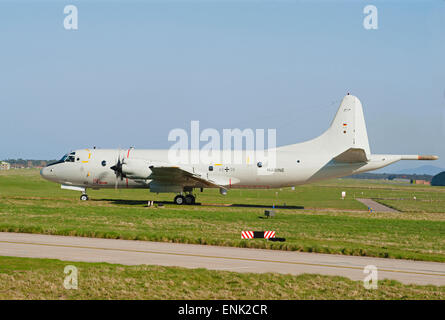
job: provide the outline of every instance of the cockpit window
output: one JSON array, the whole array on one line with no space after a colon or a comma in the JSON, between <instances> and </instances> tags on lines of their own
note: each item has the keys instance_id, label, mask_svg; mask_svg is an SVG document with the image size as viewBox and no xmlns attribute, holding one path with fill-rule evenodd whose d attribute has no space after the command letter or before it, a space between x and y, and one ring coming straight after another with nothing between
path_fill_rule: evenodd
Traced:
<instances>
[{"instance_id":1,"label":"cockpit window","mask_svg":"<svg viewBox=\"0 0 445 320\"><path fill-rule=\"evenodd\" d=\"M66 154L58 161L61 162L74 162L75 160L75 152L70 152L72 153Z\"/></svg>"},{"instance_id":2,"label":"cockpit window","mask_svg":"<svg viewBox=\"0 0 445 320\"><path fill-rule=\"evenodd\" d=\"M49 166L61 163L68 162L74 162L75 156L75 152L71 152L70 154L66 154L59 160L55 162L49 164L46 166Z\"/></svg>"},{"instance_id":3,"label":"cockpit window","mask_svg":"<svg viewBox=\"0 0 445 320\"><path fill-rule=\"evenodd\" d=\"M74 162L75 160L75 152L71 152L66 159L65 162Z\"/></svg>"}]
</instances>

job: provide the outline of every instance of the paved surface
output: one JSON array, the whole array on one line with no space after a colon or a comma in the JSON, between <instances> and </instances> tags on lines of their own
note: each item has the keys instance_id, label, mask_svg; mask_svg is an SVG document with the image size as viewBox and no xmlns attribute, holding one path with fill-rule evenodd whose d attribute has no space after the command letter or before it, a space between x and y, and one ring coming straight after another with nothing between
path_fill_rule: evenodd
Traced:
<instances>
[{"instance_id":1,"label":"paved surface","mask_svg":"<svg viewBox=\"0 0 445 320\"><path fill-rule=\"evenodd\" d=\"M400 212L396 210L379 203L373 200L369 199L364 199L356 198L356 200L362 203L368 207L372 208L373 211L380 212L392 212L396 213Z\"/></svg>"},{"instance_id":2,"label":"paved surface","mask_svg":"<svg viewBox=\"0 0 445 320\"><path fill-rule=\"evenodd\" d=\"M116 263L130 265L147 264L169 266L179 266L189 268L204 268L218 270L226 270L240 272L274 272L288 274L315 273L319 274L344 276L354 280L363 280L366 275L362 272L366 265L375 265L378 269L378 279L390 278L406 283L445 285L445 263L426 262L390 259L296 252L197 245L150 242L146 241L119 240L17 233L0 233L0 255L41 258L51 258L70 261L101 262Z\"/></svg>"}]
</instances>

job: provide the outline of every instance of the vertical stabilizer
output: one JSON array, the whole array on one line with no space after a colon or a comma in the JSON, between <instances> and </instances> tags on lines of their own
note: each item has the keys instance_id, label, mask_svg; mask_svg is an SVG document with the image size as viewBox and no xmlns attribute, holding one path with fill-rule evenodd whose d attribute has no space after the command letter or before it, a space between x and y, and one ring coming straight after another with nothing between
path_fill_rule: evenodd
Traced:
<instances>
[{"instance_id":1,"label":"vertical stabilizer","mask_svg":"<svg viewBox=\"0 0 445 320\"><path fill-rule=\"evenodd\" d=\"M279 150L284 151L295 151L302 147L308 152L318 153L321 152L327 152L334 157L351 148L356 149L364 149L366 156L370 156L370 150L365 122L363 112L361 101L357 97L348 94L344 97L330 126L323 134L316 138L306 142L280 147Z\"/></svg>"},{"instance_id":2,"label":"vertical stabilizer","mask_svg":"<svg viewBox=\"0 0 445 320\"><path fill-rule=\"evenodd\" d=\"M370 155L370 149L364 116L361 102L357 97L347 94L342 101L334 119L331 124L330 128L319 138L321 138L331 145L331 148L341 152L351 148L364 149L367 155Z\"/></svg>"}]
</instances>

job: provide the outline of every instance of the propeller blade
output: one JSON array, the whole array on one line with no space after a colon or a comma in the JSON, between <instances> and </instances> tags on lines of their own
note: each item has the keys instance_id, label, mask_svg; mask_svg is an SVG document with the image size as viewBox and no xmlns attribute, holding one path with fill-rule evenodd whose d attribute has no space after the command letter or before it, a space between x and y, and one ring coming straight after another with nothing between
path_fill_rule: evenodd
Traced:
<instances>
[{"instance_id":1,"label":"propeller blade","mask_svg":"<svg viewBox=\"0 0 445 320\"><path fill-rule=\"evenodd\" d=\"M120 176L121 180L123 180L122 164L120 156L121 152L120 148L119 147L118 152L117 160L116 164L110 167L115 173L116 178L115 183L115 190L119 189L118 188L118 180Z\"/></svg>"}]
</instances>

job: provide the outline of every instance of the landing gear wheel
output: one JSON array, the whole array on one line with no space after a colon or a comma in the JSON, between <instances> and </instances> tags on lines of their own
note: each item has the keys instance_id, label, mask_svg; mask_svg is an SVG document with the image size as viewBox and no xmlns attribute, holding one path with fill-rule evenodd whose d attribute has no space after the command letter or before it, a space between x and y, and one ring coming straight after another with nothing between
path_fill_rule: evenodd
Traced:
<instances>
[{"instance_id":1,"label":"landing gear wheel","mask_svg":"<svg viewBox=\"0 0 445 320\"><path fill-rule=\"evenodd\" d=\"M85 201L87 201L89 198L87 194L83 194L80 196L80 200Z\"/></svg>"},{"instance_id":2,"label":"landing gear wheel","mask_svg":"<svg viewBox=\"0 0 445 320\"><path fill-rule=\"evenodd\" d=\"M188 205L195 204L195 197L193 195L189 194L187 195L186 195L185 199L185 203Z\"/></svg>"},{"instance_id":3,"label":"landing gear wheel","mask_svg":"<svg viewBox=\"0 0 445 320\"><path fill-rule=\"evenodd\" d=\"M185 203L186 199L185 197L181 195L177 195L174 199L174 203L178 205L181 205Z\"/></svg>"}]
</instances>

